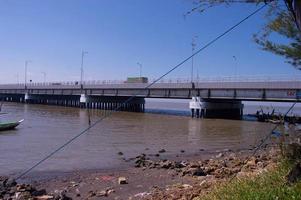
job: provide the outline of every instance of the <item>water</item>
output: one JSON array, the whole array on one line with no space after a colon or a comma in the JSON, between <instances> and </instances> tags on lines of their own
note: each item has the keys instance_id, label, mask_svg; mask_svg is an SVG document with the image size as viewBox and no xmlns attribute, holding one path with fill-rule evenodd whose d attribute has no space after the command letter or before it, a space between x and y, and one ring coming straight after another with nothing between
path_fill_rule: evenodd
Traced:
<instances>
[{"instance_id":1,"label":"water","mask_svg":"<svg viewBox=\"0 0 301 200\"><path fill-rule=\"evenodd\" d=\"M70 171L84 169L106 169L122 167L124 163L117 154L120 150L128 158L133 157L141 153L156 153L163 148L167 150L166 155L177 155L183 149L187 154L197 152L201 149L212 151L219 149L236 149L247 148L251 145L255 145L271 128L272 124L247 121L212 119L192 119L184 115L167 115L148 113L140 113L120 112L114 114L99 124L47 161L34 170L37 171ZM0 134L0 175L16 174L30 167L52 151L83 130L88 124L88 112L84 109L39 105L30 105L11 103L5 103L2 111L10 114L0 116L0 121L26 119L16 130L7 131ZM165 113L172 111L180 113L187 113L186 102L177 101L173 104L147 100L147 109L164 108L169 111L159 111ZM106 113L104 111L94 109L91 113L93 122Z\"/></svg>"}]
</instances>

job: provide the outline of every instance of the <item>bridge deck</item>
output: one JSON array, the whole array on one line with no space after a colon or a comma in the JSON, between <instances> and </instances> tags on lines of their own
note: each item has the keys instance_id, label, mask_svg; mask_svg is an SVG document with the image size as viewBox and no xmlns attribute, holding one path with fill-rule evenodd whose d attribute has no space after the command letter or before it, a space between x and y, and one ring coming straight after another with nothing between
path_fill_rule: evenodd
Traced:
<instances>
[{"instance_id":1,"label":"bridge deck","mask_svg":"<svg viewBox=\"0 0 301 200\"><path fill-rule=\"evenodd\" d=\"M241 100L272 101L297 101L301 100L301 81L264 81L258 82L242 81L240 82L209 82L187 83L157 83L146 89L145 89L149 84L137 83L125 83L103 84L85 84L81 89L81 85L71 84L59 84L55 83L49 84L28 84L26 91L24 84L12 84L0 85L0 94L3 98L8 95L23 95L26 93L33 95L77 95L84 94L92 96L137 96L149 98L175 98L188 99L194 96L199 96L206 99L236 99Z\"/></svg>"}]
</instances>

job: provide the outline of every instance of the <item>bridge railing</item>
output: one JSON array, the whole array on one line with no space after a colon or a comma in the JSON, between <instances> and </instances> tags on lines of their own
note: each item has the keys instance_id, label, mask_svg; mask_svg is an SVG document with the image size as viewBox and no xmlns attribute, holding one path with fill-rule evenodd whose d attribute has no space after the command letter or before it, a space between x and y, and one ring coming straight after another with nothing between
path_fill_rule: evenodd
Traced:
<instances>
[{"instance_id":1,"label":"bridge railing","mask_svg":"<svg viewBox=\"0 0 301 200\"><path fill-rule=\"evenodd\" d=\"M255 75L257 76L227 76L205 77L196 77L193 81L193 82L198 83L211 83L216 82L214 83L233 82L272 82L289 81L296 82L301 81L301 76L290 76L286 75L270 76L261 76ZM69 86L80 85L80 81L66 81L62 82L58 81L53 81L55 82L35 82L27 83L26 85L29 86ZM115 84L125 84L125 80L88 80L90 81L85 81L84 80L83 85L94 85ZM159 83L191 83L191 79L183 78L165 78L167 79L162 79L157 82ZM24 87L25 85L24 83L20 83L16 84L10 83L12 84L2 84L0 85L15 86ZM151 83L155 81L157 79L149 79L149 83Z\"/></svg>"}]
</instances>

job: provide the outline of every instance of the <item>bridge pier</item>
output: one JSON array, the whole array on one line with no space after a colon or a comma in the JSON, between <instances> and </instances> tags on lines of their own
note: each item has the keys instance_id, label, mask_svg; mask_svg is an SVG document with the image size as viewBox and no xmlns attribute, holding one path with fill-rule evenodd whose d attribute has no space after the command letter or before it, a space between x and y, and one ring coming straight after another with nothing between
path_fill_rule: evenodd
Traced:
<instances>
[{"instance_id":1,"label":"bridge pier","mask_svg":"<svg viewBox=\"0 0 301 200\"><path fill-rule=\"evenodd\" d=\"M145 101L144 97L137 97L133 98L128 103L127 100L131 97L123 96L108 96L88 95L84 94L80 95L46 95L38 94L24 93L22 94L0 94L0 100L7 101L23 103L36 104L43 104L60 106L71 107L87 108L91 109L114 110L118 109L119 111L140 112L145 112Z\"/></svg>"},{"instance_id":2,"label":"bridge pier","mask_svg":"<svg viewBox=\"0 0 301 200\"><path fill-rule=\"evenodd\" d=\"M209 118L217 118L236 119L241 119L243 115L243 108L244 106L241 101L220 99L222 100L216 99L212 99L208 100L203 100L202 104L202 108L204 117Z\"/></svg>"},{"instance_id":3,"label":"bridge pier","mask_svg":"<svg viewBox=\"0 0 301 200\"><path fill-rule=\"evenodd\" d=\"M197 118L216 118L241 119L243 115L243 105L240 100L219 99L202 99L199 97L193 97L189 104L189 106L191 110L191 116Z\"/></svg>"}]
</instances>

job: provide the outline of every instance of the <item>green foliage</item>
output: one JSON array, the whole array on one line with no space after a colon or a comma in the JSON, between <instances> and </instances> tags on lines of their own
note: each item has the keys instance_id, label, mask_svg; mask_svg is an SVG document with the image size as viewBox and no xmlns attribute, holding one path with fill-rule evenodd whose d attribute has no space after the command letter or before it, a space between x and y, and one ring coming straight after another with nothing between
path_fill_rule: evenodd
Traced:
<instances>
[{"instance_id":1,"label":"green foliage","mask_svg":"<svg viewBox=\"0 0 301 200\"><path fill-rule=\"evenodd\" d=\"M300 69L301 65L301 34L296 25L295 21L293 17L287 9L282 9L279 4L269 8L269 10L266 15L267 23L260 33L254 35L254 40L263 50L268 51L286 58L287 62ZM280 43L275 39L273 39L273 34L275 33L287 39L287 43Z\"/></svg>"},{"instance_id":2,"label":"green foliage","mask_svg":"<svg viewBox=\"0 0 301 200\"><path fill-rule=\"evenodd\" d=\"M235 179L229 183L217 186L214 190L207 195L199 198L206 200L215 200L219 199L228 200L259 200L263 199L268 200L273 200L277 199L286 200L301 199L301 181L293 185L288 185L285 178L291 166L291 165L287 163L283 163L278 167L274 170L270 172L266 172L257 177L250 179Z\"/></svg>"},{"instance_id":3,"label":"green foliage","mask_svg":"<svg viewBox=\"0 0 301 200\"><path fill-rule=\"evenodd\" d=\"M269 8L265 16L266 23L262 29L262 30L253 36L255 42L259 45L261 49L275 54L284 57L288 63L292 64L295 68L301 69L301 33L297 26L296 20L294 16L290 7L293 1L289 0L284 1L282 0L241 0L195 0L195 6L188 14L196 10L203 12L211 7L220 5L224 4L229 5L236 3L255 3L257 4L265 2L269 2ZM279 36L285 38L284 42L280 43L277 39Z\"/></svg>"}]
</instances>

